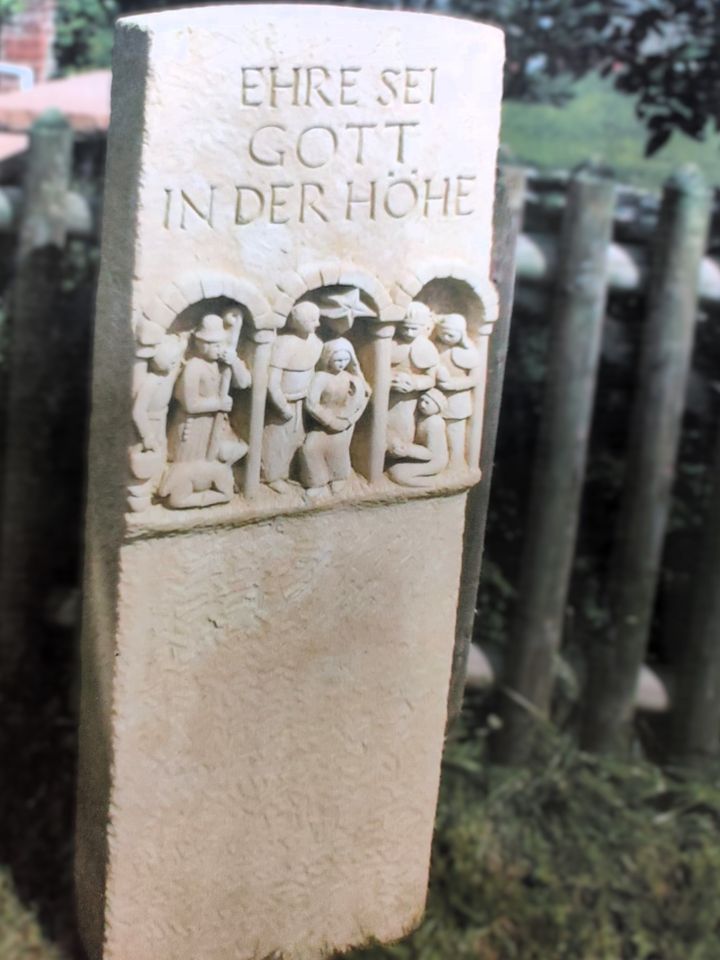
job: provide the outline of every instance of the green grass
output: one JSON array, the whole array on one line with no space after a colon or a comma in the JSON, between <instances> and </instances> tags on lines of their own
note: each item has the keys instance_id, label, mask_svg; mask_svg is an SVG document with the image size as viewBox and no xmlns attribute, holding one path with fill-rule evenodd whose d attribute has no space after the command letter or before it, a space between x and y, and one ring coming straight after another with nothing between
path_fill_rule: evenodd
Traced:
<instances>
[{"instance_id":1,"label":"green grass","mask_svg":"<svg viewBox=\"0 0 720 960\"><path fill-rule=\"evenodd\" d=\"M700 143L676 132L665 147L651 159L644 158L645 128L635 116L633 99L614 90L611 81L595 75L584 79L576 85L576 97L563 107L505 102L503 110L502 140L513 160L544 168L552 167L569 168L588 159L595 159L614 167L619 181L652 188L659 186L670 173L683 163L694 162L702 169L710 183L720 187L720 135L708 136L705 142Z\"/></svg>"}]
</instances>

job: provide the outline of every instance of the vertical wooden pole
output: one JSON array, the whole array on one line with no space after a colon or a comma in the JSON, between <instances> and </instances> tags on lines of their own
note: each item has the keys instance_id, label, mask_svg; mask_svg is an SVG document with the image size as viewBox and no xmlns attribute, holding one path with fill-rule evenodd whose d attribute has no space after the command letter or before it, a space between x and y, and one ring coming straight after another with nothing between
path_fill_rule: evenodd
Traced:
<instances>
[{"instance_id":1,"label":"vertical wooden pole","mask_svg":"<svg viewBox=\"0 0 720 960\"><path fill-rule=\"evenodd\" d=\"M1 539L0 544L0 672L9 680L21 653L36 637L58 569L63 567L69 547L65 537L68 513L59 462L64 452L59 447L68 425L64 418L74 413L63 406L67 384L75 377L87 377L87 370L66 369L67 352L63 339L71 336L54 315L59 287L60 262L66 236L66 199L71 171L73 134L64 118L58 111L47 111L32 127L24 189L16 274L10 318Z\"/></svg>"},{"instance_id":2,"label":"vertical wooden pole","mask_svg":"<svg viewBox=\"0 0 720 960\"><path fill-rule=\"evenodd\" d=\"M639 672L645 654L661 558L694 336L700 263L706 246L711 200L701 173L689 165L672 176L665 186L648 293L648 310L641 352L638 386L632 417L624 489L608 585L609 629L594 642L590 658L589 682L581 740L585 748L605 752L621 750L627 745Z\"/></svg>"},{"instance_id":3,"label":"vertical wooden pole","mask_svg":"<svg viewBox=\"0 0 720 960\"><path fill-rule=\"evenodd\" d=\"M472 639L490 493L510 328L515 278L515 246L521 226L525 192L525 172L520 168L502 167L498 174L494 223L494 241L491 268L491 277L499 294L499 315L488 344L488 368L483 435L480 458L482 481L470 491L467 501L461 584L459 594L455 644L448 707L448 724L452 724L461 710L470 644Z\"/></svg>"},{"instance_id":4,"label":"vertical wooden pole","mask_svg":"<svg viewBox=\"0 0 720 960\"><path fill-rule=\"evenodd\" d=\"M701 764L716 758L720 752L720 437L717 444L714 469L715 475L709 514L705 528L696 566L689 623L676 673L676 681L672 707L671 755L673 760L688 765Z\"/></svg>"},{"instance_id":5,"label":"vertical wooden pole","mask_svg":"<svg viewBox=\"0 0 720 960\"><path fill-rule=\"evenodd\" d=\"M503 763L522 763L532 747L536 718L548 716L552 691L555 656L561 641L578 521L592 413L607 289L607 249L611 239L615 192L613 183L590 169L582 169L570 182L563 224L543 414L535 464L517 606L504 663L499 711L503 724L491 740L492 758Z\"/></svg>"}]
</instances>

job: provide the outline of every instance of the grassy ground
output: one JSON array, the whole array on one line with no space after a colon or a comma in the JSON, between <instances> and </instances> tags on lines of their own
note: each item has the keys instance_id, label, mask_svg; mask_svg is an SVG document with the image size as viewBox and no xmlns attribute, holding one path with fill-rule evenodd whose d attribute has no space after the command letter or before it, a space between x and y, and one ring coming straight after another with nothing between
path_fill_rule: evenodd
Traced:
<instances>
[{"instance_id":1,"label":"grassy ground","mask_svg":"<svg viewBox=\"0 0 720 960\"><path fill-rule=\"evenodd\" d=\"M563 107L506 102L503 109L502 140L513 158L533 166L567 168L590 158L596 158L614 167L621 181L649 187L657 186L680 164L691 161L699 165L712 184L720 185L720 136L709 137L705 143L698 143L677 132L657 155L648 161L644 156L645 129L635 116L632 99L616 92L609 80L592 75L576 85L577 96Z\"/></svg>"}]
</instances>

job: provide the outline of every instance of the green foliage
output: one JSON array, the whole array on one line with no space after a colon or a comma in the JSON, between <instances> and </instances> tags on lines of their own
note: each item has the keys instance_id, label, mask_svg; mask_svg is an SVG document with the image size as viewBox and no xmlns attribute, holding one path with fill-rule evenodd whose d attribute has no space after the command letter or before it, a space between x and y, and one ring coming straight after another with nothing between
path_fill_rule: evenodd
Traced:
<instances>
[{"instance_id":1,"label":"green foliage","mask_svg":"<svg viewBox=\"0 0 720 960\"><path fill-rule=\"evenodd\" d=\"M376 946L350 954L352 960L593 960L717 960L720 925L716 893L720 879L720 786L715 778L685 779L643 763L625 764L584 755L562 739L548 735L526 770L497 769L484 762L484 731L474 713L461 739L448 747L444 767L427 916L420 927L409 939L388 948Z\"/></svg>"},{"instance_id":2,"label":"green foliage","mask_svg":"<svg viewBox=\"0 0 720 960\"><path fill-rule=\"evenodd\" d=\"M56 42L55 46L58 66L61 70L80 70L92 67L109 67L112 47L114 21L117 14L117 5L114 0L59 0L56 17Z\"/></svg>"}]
</instances>

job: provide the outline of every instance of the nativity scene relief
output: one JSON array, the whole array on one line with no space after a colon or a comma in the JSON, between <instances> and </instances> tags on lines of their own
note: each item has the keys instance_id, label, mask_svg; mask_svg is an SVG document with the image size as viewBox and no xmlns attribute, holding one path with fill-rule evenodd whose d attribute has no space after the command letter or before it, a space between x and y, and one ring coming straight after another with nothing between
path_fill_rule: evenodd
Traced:
<instances>
[{"instance_id":1,"label":"nativity scene relief","mask_svg":"<svg viewBox=\"0 0 720 960\"><path fill-rule=\"evenodd\" d=\"M479 342L472 339L464 313L439 311L430 297L413 299L388 323L370 294L357 285L338 283L310 288L298 297L272 329L255 324L251 309L225 295L205 297L180 310L166 327L144 315L137 323L132 415L135 436L129 454L128 506L132 512L202 508L235 502L271 505L291 497L300 506L341 497L363 497L376 490L384 493L421 488L431 491L445 484L468 485L477 479L477 456L471 449L472 423L482 418L485 365Z\"/></svg>"}]
</instances>

